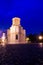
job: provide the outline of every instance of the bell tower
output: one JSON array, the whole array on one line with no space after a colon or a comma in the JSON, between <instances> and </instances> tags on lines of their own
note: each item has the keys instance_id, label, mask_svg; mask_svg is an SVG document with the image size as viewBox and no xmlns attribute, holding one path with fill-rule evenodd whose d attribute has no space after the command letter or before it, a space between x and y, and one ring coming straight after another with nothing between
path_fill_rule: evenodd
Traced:
<instances>
[{"instance_id":1,"label":"bell tower","mask_svg":"<svg viewBox=\"0 0 43 65\"><path fill-rule=\"evenodd\" d=\"M20 18L16 17L12 19L12 25L15 26L19 26L20 24Z\"/></svg>"},{"instance_id":2,"label":"bell tower","mask_svg":"<svg viewBox=\"0 0 43 65\"><path fill-rule=\"evenodd\" d=\"M17 17L13 18L12 19L12 24L10 28L7 33L8 33L8 43L10 44L14 44L25 43L25 35L26 37L25 31L21 25L20 26L20 21L21 19Z\"/></svg>"}]
</instances>

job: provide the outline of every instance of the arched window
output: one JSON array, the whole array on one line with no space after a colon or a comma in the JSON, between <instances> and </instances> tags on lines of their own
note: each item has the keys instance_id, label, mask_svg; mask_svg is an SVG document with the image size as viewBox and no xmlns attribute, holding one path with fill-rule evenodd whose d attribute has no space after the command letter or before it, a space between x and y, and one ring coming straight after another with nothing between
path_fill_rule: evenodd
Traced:
<instances>
[{"instance_id":1,"label":"arched window","mask_svg":"<svg viewBox=\"0 0 43 65\"><path fill-rule=\"evenodd\" d=\"M18 35L16 35L16 40L18 40Z\"/></svg>"}]
</instances>

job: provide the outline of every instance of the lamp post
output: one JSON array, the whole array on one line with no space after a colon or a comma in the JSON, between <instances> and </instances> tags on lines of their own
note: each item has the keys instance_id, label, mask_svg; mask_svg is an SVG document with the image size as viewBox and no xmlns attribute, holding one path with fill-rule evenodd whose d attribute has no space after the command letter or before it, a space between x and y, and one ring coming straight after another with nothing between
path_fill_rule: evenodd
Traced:
<instances>
[{"instance_id":1,"label":"lamp post","mask_svg":"<svg viewBox=\"0 0 43 65\"><path fill-rule=\"evenodd\" d=\"M41 34L38 38L40 43L39 44L41 48L43 45L42 46L43 42L42 44L43 36Z\"/></svg>"},{"instance_id":2,"label":"lamp post","mask_svg":"<svg viewBox=\"0 0 43 65\"><path fill-rule=\"evenodd\" d=\"M40 34L39 39L40 40L42 40L43 38Z\"/></svg>"},{"instance_id":3,"label":"lamp post","mask_svg":"<svg viewBox=\"0 0 43 65\"><path fill-rule=\"evenodd\" d=\"M29 43L30 42L30 38L28 36L26 39L26 43Z\"/></svg>"}]
</instances>

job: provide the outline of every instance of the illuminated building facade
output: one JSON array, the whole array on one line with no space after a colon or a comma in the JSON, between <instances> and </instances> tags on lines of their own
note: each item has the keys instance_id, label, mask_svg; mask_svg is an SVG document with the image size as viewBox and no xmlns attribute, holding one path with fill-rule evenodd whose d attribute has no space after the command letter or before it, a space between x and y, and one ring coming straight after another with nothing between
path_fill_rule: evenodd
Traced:
<instances>
[{"instance_id":1,"label":"illuminated building facade","mask_svg":"<svg viewBox=\"0 0 43 65\"><path fill-rule=\"evenodd\" d=\"M26 32L24 28L23 30L23 28L20 24L20 18L16 17L12 19L12 24L10 28L10 29L7 30L7 40L8 44L17 44L22 43L26 43Z\"/></svg>"},{"instance_id":2,"label":"illuminated building facade","mask_svg":"<svg viewBox=\"0 0 43 65\"><path fill-rule=\"evenodd\" d=\"M4 46L7 42L5 33L4 32L1 38L1 44Z\"/></svg>"}]
</instances>

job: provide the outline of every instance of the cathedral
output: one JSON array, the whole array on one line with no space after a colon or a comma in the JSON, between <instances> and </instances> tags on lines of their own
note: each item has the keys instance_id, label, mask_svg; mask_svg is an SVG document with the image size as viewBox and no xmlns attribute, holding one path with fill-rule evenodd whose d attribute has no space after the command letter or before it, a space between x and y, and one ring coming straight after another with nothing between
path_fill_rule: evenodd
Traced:
<instances>
[{"instance_id":1,"label":"cathedral","mask_svg":"<svg viewBox=\"0 0 43 65\"><path fill-rule=\"evenodd\" d=\"M4 43L6 38L6 41L8 44L23 44L21 43L25 44L26 42L26 30L24 29L23 28L20 24L21 19L17 17L13 18L12 19L12 23L11 27L7 30L7 37L5 37L5 32L2 36L2 43L3 41ZM4 41L3 40L4 38Z\"/></svg>"},{"instance_id":2,"label":"cathedral","mask_svg":"<svg viewBox=\"0 0 43 65\"><path fill-rule=\"evenodd\" d=\"M16 44L21 43L25 43L26 33L24 28L23 30L23 28L20 24L20 18L15 17L15 18L12 19L12 24L10 28L10 29L7 30L7 37L8 39L7 40L9 44L13 44L18 43Z\"/></svg>"}]
</instances>

